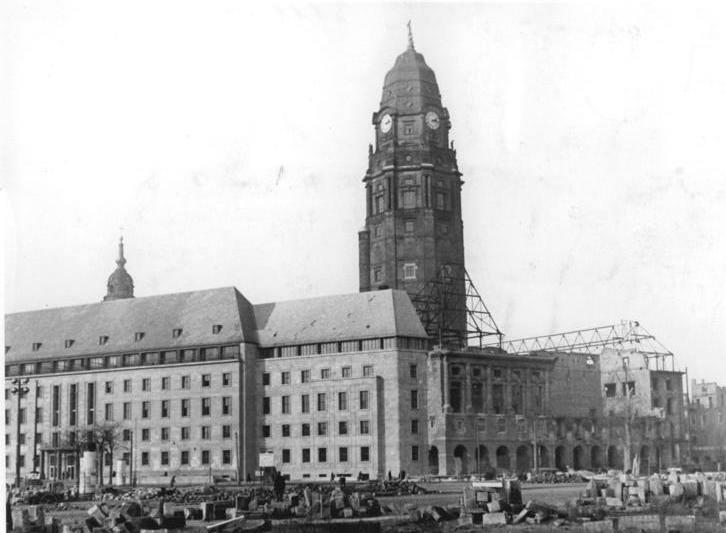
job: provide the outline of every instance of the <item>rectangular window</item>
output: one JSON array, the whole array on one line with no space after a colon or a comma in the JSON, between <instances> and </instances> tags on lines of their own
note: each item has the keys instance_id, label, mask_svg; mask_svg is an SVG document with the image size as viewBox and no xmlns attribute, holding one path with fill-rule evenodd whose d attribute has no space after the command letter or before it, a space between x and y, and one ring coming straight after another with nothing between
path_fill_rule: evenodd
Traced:
<instances>
[{"instance_id":1,"label":"rectangular window","mask_svg":"<svg viewBox=\"0 0 726 533\"><path fill-rule=\"evenodd\" d=\"M492 387L492 397L493 407L495 414L502 414L504 411L504 390L502 384L494 384Z\"/></svg>"},{"instance_id":2,"label":"rectangular window","mask_svg":"<svg viewBox=\"0 0 726 533\"><path fill-rule=\"evenodd\" d=\"M605 386L605 393L606 397L615 397L616 395L616 384L614 383L606 383Z\"/></svg>"},{"instance_id":3,"label":"rectangular window","mask_svg":"<svg viewBox=\"0 0 726 533\"><path fill-rule=\"evenodd\" d=\"M633 381L628 381L627 383L623 383L622 386L623 396L631 397L635 395L635 382Z\"/></svg>"},{"instance_id":4,"label":"rectangular window","mask_svg":"<svg viewBox=\"0 0 726 533\"><path fill-rule=\"evenodd\" d=\"M78 393L76 384L71 384L69 394L69 425L74 426L77 424Z\"/></svg>"},{"instance_id":5,"label":"rectangular window","mask_svg":"<svg viewBox=\"0 0 726 533\"><path fill-rule=\"evenodd\" d=\"M223 439L226 439L231 438L231 426L229 425L223 425L222 428L222 435Z\"/></svg>"},{"instance_id":6,"label":"rectangular window","mask_svg":"<svg viewBox=\"0 0 726 533\"><path fill-rule=\"evenodd\" d=\"M182 451L180 457L180 464L183 465L188 465L189 463L189 452L187 451Z\"/></svg>"},{"instance_id":7,"label":"rectangular window","mask_svg":"<svg viewBox=\"0 0 726 533\"><path fill-rule=\"evenodd\" d=\"M326 393L318 393L317 396L317 410L320 411L326 411L327 409L327 398Z\"/></svg>"},{"instance_id":8,"label":"rectangular window","mask_svg":"<svg viewBox=\"0 0 726 533\"><path fill-rule=\"evenodd\" d=\"M290 463L290 449L282 449L282 463Z\"/></svg>"},{"instance_id":9,"label":"rectangular window","mask_svg":"<svg viewBox=\"0 0 726 533\"><path fill-rule=\"evenodd\" d=\"M418 430L419 426L418 422L420 422L416 419L412 420L411 421L411 434L418 434Z\"/></svg>"},{"instance_id":10,"label":"rectangular window","mask_svg":"<svg viewBox=\"0 0 726 533\"><path fill-rule=\"evenodd\" d=\"M232 382L232 374L228 372L229 373L223 373L222 376L222 385L225 386L231 386Z\"/></svg>"},{"instance_id":11,"label":"rectangular window","mask_svg":"<svg viewBox=\"0 0 726 533\"><path fill-rule=\"evenodd\" d=\"M281 397L281 413L284 414L290 414L290 396L285 395Z\"/></svg>"},{"instance_id":12,"label":"rectangular window","mask_svg":"<svg viewBox=\"0 0 726 533\"><path fill-rule=\"evenodd\" d=\"M201 401L201 406L202 416L210 416L211 414L211 398L202 398Z\"/></svg>"},{"instance_id":13,"label":"rectangular window","mask_svg":"<svg viewBox=\"0 0 726 533\"><path fill-rule=\"evenodd\" d=\"M417 378L417 365L415 364L410 364L409 366L409 370L410 378L415 379Z\"/></svg>"},{"instance_id":14,"label":"rectangular window","mask_svg":"<svg viewBox=\"0 0 726 533\"><path fill-rule=\"evenodd\" d=\"M111 381L106 381L105 384L105 393L108 394L112 394L113 392L113 382Z\"/></svg>"},{"instance_id":15,"label":"rectangular window","mask_svg":"<svg viewBox=\"0 0 726 533\"><path fill-rule=\"evenodd\" d=\"M303 448L302 451L302 455L301 457L302 463L309 463L310 461L310 448Z\"/></svg>"},{"instance_id":16,"label":"rectangular window","mask_svg":"<svg viewBox=\"0 0 726 533\"><path fill-rule=\"evenodd\" d=\"M96 390L95 383L88 383L87 386L87 424L91 425L95 424L95 392Z\"/></svg>"},{"instance_id":17,"label":"rectangular window","mask_svg":"<svg viewBox=\"0 0 726 533\"><path fill-rule=\"evenodd\" d=\"M419 446L417 445L413 445L411 449L411 460L414 461L418 461L419 459Z\"/></svg>"},{"instance_id":18,"label":"rectangular window","mask_svg":"<svg viewBox=\"0 0 726 533\"><path fill-rule=\"evenodd\" d=\"M164 390L169 390L170 386L170 377L166 376L167 377L162 377L161 382L161 389Z\"/></svg>"},{"instance_id":19,"label":"rectangular window","mask_svg":"<svg viewBox=\"0 0 726 533\"><path fill-rule=\"evenodd\" d=\"M169 452L167 451L162 451L161 454L161 465L164 466L168 466L169 464Z\"/></svg>"},{"instance_id":20,"label":"rectangular window","mask_svg":"<svg viewBox=\"0 0 726 533\"><path fill-rule=\"evenodd\" d=\"M360 449L360 458L361 462L368 462L370 459L370 448L367 446L362 446Z\"/></svg>"},{"instance_id":21,"label":"rectangular window","mask_svg":"<svg viewBox=\"0 0 726 533\"><path fill-rule=\"evenodd\" d=\"M262 436L265 438L269 438L271 434L270 429L270 425L263 425L262 428Z\"/></svg>"},{"instance_id":22,"label":"rectangular window","mask_svg":"<svg viewBox=\"0 0 726 533\"><path fill-rule=\"evenodd\" d=\"M204 387L210 387L211 385L211 375L209 374L203 374L201 377L201 386Z\"/></svg>"},{"instance_id":23,"label":"rectangular window","mask_svg":"<svg viewBox=\"0 0 726 533\"><path fill-rule=\"evenodd\" d=\"M484 412L484 404L483 383L475 381L471 383L471 397L472 407L473 411L479 413Z\"/></svg>"},{"instance_id":24,"label":"rectangular window","mask_svg":"<svg viewBox=\"0 0 726 533\"><path fill-rule=\"evenodd\" d=\"M339 435L347 435L348 433L348 423L345 421L339 421L338 430Z\"/></svg>"},{"instance_id":25,"label":"rectangular window","mask_svg":"<svg viewBox=\"0 0 726 533\"><path fill-rule=\"evenodd\" d=\"M42 407L38 407L36 410L36 420L39 424L43 422L43 409Z\"/></svg>"},{"instance_id":26,"label":"rectangular window","mask_svg":"<svg viewBox=\"0 0 726 533\"><path fill-rule=\"evenodd\" d=\"M142 381L142 391L143 391L147 392L151 390L151 379L149 378L143 378Z\"/></svg>"},{"instance_id":27,"label":"rectangular window","mask_svg":"<svg viewBox=\"0 0 726 533\"><path fill-rule=\"evenodd\" d=\"M205 440L209 440L211 437L211 427L209 426L201 426L201 439Z\"/></svg>"},{"instance_id":28,"label":"rectangular window","mask_svg":"<svg viewBox=\"0 0 726 533\"><path fill-rule=\"evenodd\" d=\"M126 420L130 420L131 418L131 402L124 402L123 405L123 419Z\"/></svg>"},{"instance_id":29,"label":"rectangular window","mask_svg":"<svg viewBox=\"0 0 726 533\"><path fill-rule=\"evenodd\" d=\"M341 374L343 378L350 378L352 375L352 369L350 366L346 366L342 368L342 370Z\"/></svg>"},{"instance_id":30,"label":"rectangular window","mask_svg":"<svg viewBox=\"0 0 726 533\"><path fill-rule=\"evenodd\" d=\"M111 403L106 403L105 406L105 420L108 421L112 421L113 419L113 404Z\"/></svg>"},{"instance_id":31,"label":"rectangular window","mask_svg":"<svg viewBox=\"0 0 726 533\"><path fill-rule=\"evenodd\" d=\"M369 365L365 365L364 367L363 365L363 376L366 377L372 377L373 375L373 366Z\"/></svg>"},{"instance_id":32,"label":"rectangular window","mask_svg":"<svg viewBox=\"0 0 726 533\"><path fill-rule=\"evenodd\" d=\"M327 448L318 448L318 462L327 462Z\"/></svg>"},{"instance_id":33,"label":"rectangular window","mask_svg":"<svg viewBox=\"0 0 726 533\"><path fill-rule=\"evenodd\" d=\"M129 429L124 429L122 435L122 440L125 441L130 441L131 439L131 430Z\"/></svg>"},{"instance_id":34,"label":"rectangular window","mask_svg":"<svg viewBox=\"0 0 726 533\"><path fill-rule=\"evenodd\" d=\"M262 378L264 387L265 386L269 386L270 384L270 374L268 373L263 373Z\"/></svg>"},{"instance_id":35,"label":"rectangular window","mask_svg":"<svg viewBox=\"0 0 726 533\"><path fill-rule=\"evenodd\" d=\"M184 417L189 417L190 415L190 400L188 399L182 399L181 402L181 416Z\"/></svg>"},{"instance_id":36,"label":"rectangular window","mask_svg":"<svg viewBox=\"0 0 726 533\"><path fill-rule=\"evenodd\" d=\"M167 418L169 417L169 413L170 401L168 400L162 400L161 403L161 417L163 418Z\"/></svg>"},{"instance_id":37,"label":"rectangular window","mask_svg":"<svg viewBox=\"0 0 726 533\"><path fill-rule=\"evenodd\" d=\"M338 395L338 406L339 410L347 410L347 393L345 392L339 392Z\"/></svg>"},{"instance_id":38,"label":"rectangular window","mask_svg":"<svg viewBox=\"0 0 726 533\"><path fill-rule=\"evenodd\" d=\"M361 420L360 423L360 434L363 435L367 435L370 433L370 429L369 422L368 420Z\"/></svg>"},{"instance_id":39,"label":"rectangular window","mask_svg":"<svg viewBox=\"0 0 726 533\"><path fill-rule=\"evenodd\" d=\"M310 424L308 423L303 423L301 427L301 435L304 436L310 436Z\"/></svg>"},{"instance_id":40,"label":"rectangular window","mask_svg":"<svg viewBox=\"0 0 726 533\"><path fill-rule=\"evenodd\" d=\"M348 460L348 448L346 447L339 447L339 461L342 462L347 462Z\"/></svg>"},{"instance_id":41,"label":"rectangular window","mask_svg":"<svg viewBox=\"0 0 726 533\"><path fill-rule=\"evenodd\" d=\"M310 399L309 394L305 394L301 395L301 412L304 413L309 413L310 411Z\"/></svg>"},{"instance_id":42,"label":"rectangular window","mask_svg":"<svg viewBox=\"0 0 726 533\"><path fill-rule=\"evenodd\" d=\"M308 369L306 370L302 370L301 373L301 383L306 383L310 382L310 370Z\"/></svg>"},{"instance_id":43,"label":"rectangular window","mask_svg":"<svg viewBox=\"0 0 726 533\"><path fill-rule=\"evenodd\" d=\"M410 393L411 401L411 409L418 409L418 391L416 390L411 390L411 395Z\"/></svg>"},{"instance_id":44,"label":"rectangular window","mask_svg":"<svg viewBox=\"0 0 726 533\"><path fill-rule=\"evenodd\" d=\"M20 433L18 436L19 444L21 445L25 445L26 443L26 438L25 433Z\"/></svg>"},{"instance_id":45,"label":"rectangular window","mask_svg":"<svg viewBox=\"0 0 726 533\"><path fill-rule=\"evenodd\" d=\"M291 383L290 372L288 371L283 371L281 374L281 384L284 385L288 385Z\"/></svg>"},{"instance_id":46,"label":"rectangular window","mask_svg":"<svg viewBox=\"0 0 726 533\"><path fill-rule=\"evenodd\" d=\"M231 414L231 410L232 398L230 397L223 397L222 400L222 415L229 415Z\"/></svg>"},{"instance_id":47,"label":"rectangular window","mask_svg":"<svg viewBox=\"0 0 726 533\"><path fill-rule=\"evenodd\" d=\"M184 389L190 389L191 383L191 377L189 376L182 376L181 379L181 388Z\"/></svg>"},{"instance_id":48,"label":"rectangular window","mask_svg":"<svg viewBox=\"0 0 726 533\"><path fill-rule=\"evenodd\" d=\"M150 414L150 403L149 401L145 401L143 402L142 403L142 408L141 417L145 419L149 418Z\"/></svg>"},{"instance_id":49,"label":"rectangular window","mask_svg":"<svg viewBox=\"0 0 726 533\"><path fill-rule=\"evenodd\" d=\"M270 397L263 397L263 415L270 414Z\"/></svg>"},{"instance_id":50,"label":"rectangular window","mask_svg":"<svg viewBox=\"0 0 726 533\"><path fill-rule=\"evenodd\" d=\"M123 390L125 393L129 393L132 392L132 383L130 379L125 379L123 382Z\"/></svg>"},{"instance_id":51,"label":"rectangular window","mask_svg":"<svg viewBox=\"0 0 726 533\"><path fill-rule=\"evenodd\" d=\"M20 408L19 413L19 420L20 424L24 424L27 422L26 417L26 409L24 408Z\"/></svg>"},{"instance_id":52,"label":"rectangular window","mask_svg":"<svg viewBox=\"0 0 726 533\"><path fill-rule=\"evenodd\" d=\"M161 438L160 440L164 441L168 441L170 436L170 428L168 427L162 427L161 430Z\"/></svg>"},{"instance_id":53,"label":"rectangular window","mask_svg":"<svg viewBox=\"0 0 726 533\"><path fill-rule=\"evenodd\" d=\"M360 391L359 394L359 407L361 410L365 410L369 408L369 391L365 390L366 391Z\"/></svg>"},{"instance_id":54,"label":"rectangular window","mask_svg":"<svg viewBox=\"0 0 726 533\"><path fill-rule=\"evenodd\" d=\"M52 402L52 426L57 427L60 425L60 385L53 385ZM6 424L9 419L6 415Z\"/></svg>"},{"instance_id":55,"label":"rectangular window","mask_svg":"<svg viewBox=\"0 0 726 533\"><path fill-rule=\"evenodd\" d=\"M281 427L281 433L282 437L290 437L290 425L288 424L283 424Z\"/></svg>"},{"instance_id":56,"label":"rectangular window","mask_svg":"<svg viewBox=\"0 0 726 533\"><path fill-rule=\"evenodd\" d=\"M227 449L223 449L225 450L222 450L222 463L225 464L231 464L231 450Z\"/></svg>"},{"instance_id":57,"label":"rectangular window","mask_svg":"<svg viewBox=\"0 0 726 533\"><path fill-rule=\"evenodd\" d=\"M202 450L202 458L201 463L204 465L209 465L210 463L210 451L208 450Z\"/></svg>"},{"instance_id":58,"label":"rectangular window","mask_svg":"<svg viewBox=\"0 0 726 533\"><path fill-rule=\"evenodd\" d=\"M320 376L322 380L329 379L330 377L330 369L328 368L322 368L320 372Z\"/></svg>"},{"instance_id":59,"label":"rectangular window","mask_svg":"<svg viewBox=\"0 0 726 533\"><path fill-rule=\"evenodd\" d=\"M144 428L142 429L142 433L141 440L144 441L149 441L150 439L150 429L148 428Z\"/></svg>"},{"instance_id":60,"label":"rectangular window","mask_svg":"<svg viewBox=\"0 0 726 533\"><path fill-rule=\"evenodd\" d=\"M449 388L449 392L450 402L451 408L454 413L458 413L462 412L462 381L450 381Z\"/></svg>"},{"instance_id":61,"label":"rectangular window","mask_svg":"<svg viewBox=\"0 0 726 533\"><path fill-rule=\"evenodd\" d=\"M327 435L327 422L318 422L317 427L317 432L318 436L323 436Z\"/></svg>"}]
</instances>

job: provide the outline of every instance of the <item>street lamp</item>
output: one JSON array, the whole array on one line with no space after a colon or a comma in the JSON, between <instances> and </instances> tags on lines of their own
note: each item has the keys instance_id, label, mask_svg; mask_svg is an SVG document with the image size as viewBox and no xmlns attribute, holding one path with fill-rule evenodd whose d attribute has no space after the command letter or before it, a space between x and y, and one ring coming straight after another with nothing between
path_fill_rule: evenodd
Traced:
<instances>
[{"instance_id":1,"label":"street lamp","mask_svg":"<svg viewBox=\"0 0 726 533\"><path fill-rule=\"evenodd\" d=\"M29 393L29 387L26 386L29 382L29 378L16 378L11 382L14 386L11 390L12 394L17 394L17 411L16 416L17 420L16 425L16 454L15 458L16 468L15 486L19 489L20 485L20 433L21 419L20 415L21 411L21 400L24 394Z\"/></svg>"}]
</instances>

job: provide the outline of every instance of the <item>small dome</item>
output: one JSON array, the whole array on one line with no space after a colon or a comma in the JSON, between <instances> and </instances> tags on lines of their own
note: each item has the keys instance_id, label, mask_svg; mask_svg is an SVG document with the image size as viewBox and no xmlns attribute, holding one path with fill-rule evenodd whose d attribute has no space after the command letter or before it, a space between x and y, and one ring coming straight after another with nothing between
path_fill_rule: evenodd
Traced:
<instances>
[{"instance_id":1,"label":"small dome","mask_svg":"<svg viewBox=\"0 0 726 533\"><path fill-rule=\"evenodd\" d=\"M103 301L119 299L130 298L134 298L134 287L133 280L129 273L125 270L125 265L126 261L124 256L123 241L122 236L119 243L119 256L116 261L117 267L109 277L107 283L107 293Z\"/></svg>"}]
</instances>

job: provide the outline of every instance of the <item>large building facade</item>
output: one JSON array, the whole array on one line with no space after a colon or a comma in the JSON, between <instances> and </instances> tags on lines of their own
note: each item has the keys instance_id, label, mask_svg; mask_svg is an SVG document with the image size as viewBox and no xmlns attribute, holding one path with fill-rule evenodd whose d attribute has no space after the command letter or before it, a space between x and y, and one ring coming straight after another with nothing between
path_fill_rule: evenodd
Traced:
<instances>
[{"instance_id":1,"label":"large building facade","mask_svg":"<svg viewBox=\"0 0 726 533\"><path fill-rule=\"evenodd\" d=\"M92 304L11 314L5 317L5 372L6 468L10 482L18 466L21 476L34 470L49 478L78 479L82 451L97 450L104 468L145 483L160 483L175 475L180 482L200 482L220 474L245 480L269 462L293 479L316 480L338 475L379 477L404 471L413 475L450 475L495 470L521 473L537 467L598 468L623 464L616 451L624 446L613 417L608 415L601 358L582 354L542 352L515 356L499 348L471 349L459 343L445 344L423 325L415 299L436 277L449 279L452 314L438 328L466 332L465 274L460 172L448 135L450 116L442 104L435 76L409 38L409 46L386 75L380 107L374 114L375 141L364 180L366 195L366 226L359 234L359 293L253 305L234 287L134 298L134 283L125 266L123 243L103 301ZM660 467L677 462L677 448L671 447L657 460ZM663 390L663 401L679 396L679 388ZM12 392L18 386L29 388L26 394ZM672 440L680 438L681 426L677 426Z\"/></svg>"}]
</instances>

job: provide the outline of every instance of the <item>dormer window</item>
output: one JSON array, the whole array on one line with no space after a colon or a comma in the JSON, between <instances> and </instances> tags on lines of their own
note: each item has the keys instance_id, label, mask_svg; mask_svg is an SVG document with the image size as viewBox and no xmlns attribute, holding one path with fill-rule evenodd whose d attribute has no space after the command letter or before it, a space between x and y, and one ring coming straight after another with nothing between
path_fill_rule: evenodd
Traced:
<instances>
[{"instance_id":1,"label":"dormer window","mask_svg":"<svg viewBox=\"0 0 726 533\"><path fill-rule=\"evenodd\" d=\"M72 347L75 341L73 340L75 339L66 339L64 342L64 346L66 349Z\"/></svg>"},{"instance_id":2,"label":"dormer window","mask_svg":"<svg viewBox=\"0 0 726 533\"><path fill-rule=\"evenodd\" d=\"M180 337L182 333L183 329L181 328L175 328L172 333L172 337L175 339Z\"/></svg>"},{"instance_id":3,"label":"dormer window","mask_svg":"<svg viewBox=\"0 0 726 533\"><path fill-rule=\"evenodd\" d=\"M136 332L135 335L135 340L136 342L140 341L144 338L145 334L144 332Z\"/></svg>"},{"instance_id":4,"label":"dormer window","mask_svg":"<svg viewBox=\"0 0 726 533\"><path fill-rule=\"evenodd\" d=\"M216 324L212 326L212 333L214 334L218 334L220 333L222 329L222 325Z\"/></svg>"},{"instance_id":5,"label":"dormer window","mask_svg":"<svg viewBox=\"0 0 726 533\"><path fill-rule=\"evenodd\" d=\"M38 342L32 344L32 351L38 351L42 345L42 343Z\"/></svg>"},{"instance_id":6,"label":"dormer window","mask_svg":"<svg viewBox=\"0 0 726 533\"><path fill-rule=\"evenodd\" d=\"M99 345L104 345L108 343L109 337L107 336L100 336L99 339Z\"/></svg>"}]
</instances>

